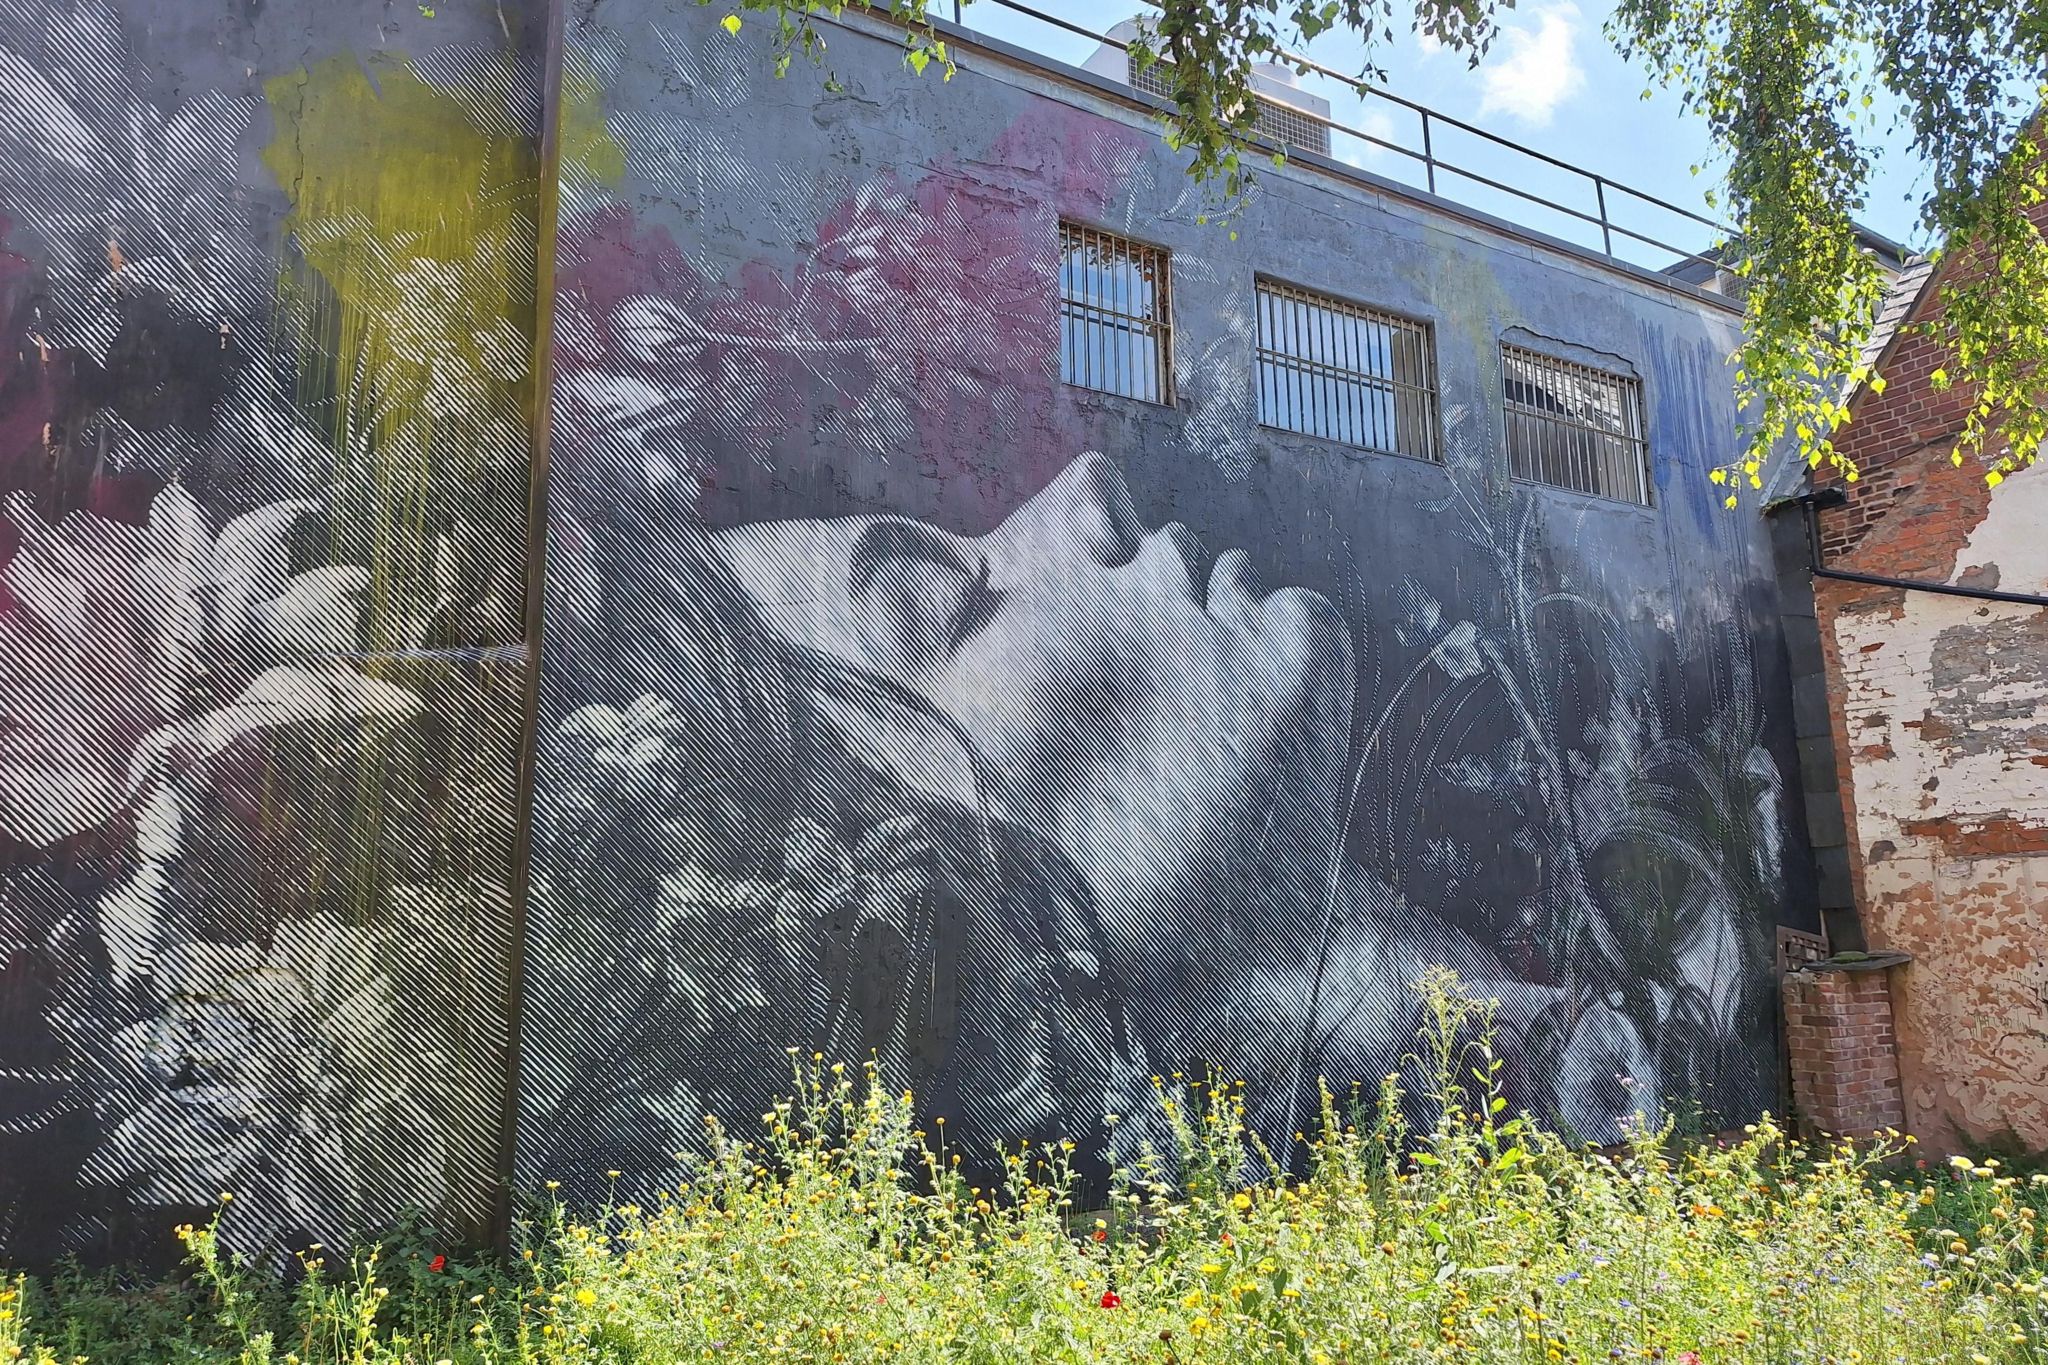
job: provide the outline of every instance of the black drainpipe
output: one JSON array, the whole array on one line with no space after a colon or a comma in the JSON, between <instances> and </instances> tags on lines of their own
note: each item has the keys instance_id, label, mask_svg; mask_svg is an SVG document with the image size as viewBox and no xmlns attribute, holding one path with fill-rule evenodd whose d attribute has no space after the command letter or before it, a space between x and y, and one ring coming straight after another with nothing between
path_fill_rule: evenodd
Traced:
<instances>
[{"instance_id":1,"label":"black drainpipe","mask_svg":"<svg viewBox=\"0 0 2048 1365\"><path fill-rule=\"evenodd\" d=\"M2048 595L2008 592L1826 568L1822 563L1817 509L1846 504L1847 496L1840 488L1829 488L1799 496L1796 500L1802 507L1808 539L1810 572L1817 578L1988 601L2043 607L2048 607Z\"/></svg>"},{"instance_id":2,"label":"black drainpipe","mask_svg":"<svg viewBox=\"0 0 2048 1365\"><path fill-rule=\"evenodd\" d=\"M1783 627L1791 668L1793 725L1801 756L1800 785L1805 800L1809 840L1814 856L1819 914L1832 948L1857 951L1866 948L1853 892L1844 795L1837 786L1830 697L1835 681L1826 674L1813 591L1816 580L1835 580L1874 587L2047 608L2048 596L1968 587L1824 567L1817 510L1844 504L1848 498L1840 488L1828 488L1781 500L1766 511L1787 511L1797 503L1804 527L1785 526L1772 536Z\"/></svg>"}]
</instances>

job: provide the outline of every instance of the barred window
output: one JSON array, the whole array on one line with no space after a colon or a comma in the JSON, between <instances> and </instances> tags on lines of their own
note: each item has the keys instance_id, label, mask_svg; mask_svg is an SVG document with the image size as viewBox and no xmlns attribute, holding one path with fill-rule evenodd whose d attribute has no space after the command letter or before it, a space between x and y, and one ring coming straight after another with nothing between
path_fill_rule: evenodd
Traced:
<instances>
[{"instance_id":1,"label":"barred window","mask_svg":"<svg viewBox=\"0 0 2048 1365\"><path fill-rule=\"evenodd\" d=\"M1427 324L1263 279L1256 284L1258 418L1263 425L1326 438L1355 446L1428 459L1437 459L1437 402L1430 333Z\"/></svg>"},{"instance_id":2,"label":"barred window","mask_svg":"<svg viewBox=\"0 0 2048 1365\"><path fill-rule=\"evenodd\" d=\"M1167 252L1095 229L1063 222L1061 278L1062 318L1061 379L1070 384L1160 404L1172 402L1171 379L1169 260Z\"/></svg>"},{"instance_id":3,"label":"barred window","mask_svg":"<svg viewBox=\"0 0 2048 1365\"><path fill-rule=\"evenodd\" d=\"M1511 473L1515 477L1642 505L1650 503L1647 442L1644 435L1640 380L1510 346L1503 346L1505 437Z\"/></svg>"}]
</instances>

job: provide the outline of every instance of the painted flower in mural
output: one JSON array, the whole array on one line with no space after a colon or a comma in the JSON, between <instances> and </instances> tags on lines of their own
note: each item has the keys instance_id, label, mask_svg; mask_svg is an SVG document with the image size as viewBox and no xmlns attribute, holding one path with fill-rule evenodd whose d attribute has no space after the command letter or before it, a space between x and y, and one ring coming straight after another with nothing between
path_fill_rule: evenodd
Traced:
<instances>
[{"instance_id":1,"label":"painted flower in mural","mask_svg":"<svg viewBox=\"0 0 2048 1365\"><path fill-rule=\"evenodd\" d=\"M1428 660L1453 680L1472 678L1485 671L1487 664L1481 651L1479 633L1475 624L1468 620L1446 624L1441 605L1412 578L1403 578L1397 593L1397 615L1394 625L1395 636L1408 648L1428 650Z\"/></svg>"},{"instance_id":2,"label":"painted flower in mural","mask_svg":"<svg viewBox=\"0 0 2048 1365\"><path fill-rule=\"evenodd\" d=\"M150 101L132 81L117 7L107 0L80 0L77 4L30 6L0 42L0 200L0 216L28 269L0 280L0 323L10 330L0 373L0 489L32 489L51 517L85 504L89 482L116 471L168 478L203 462L233 477L236 496L252 499L305 489L307 474L325 467L320 444L293 419L279 377L263 361L259 320L275 286L275 261L266 257L236 185L240 141L258 101L211 92L169 108Z\"/></svg>"},{"instance_id":3,"label":"painted flower in mural","mask_svg":"<svg viewBox=\"0 0 2048 1365\"><path fill-rule=\"evenodd\" d=\"M1604 594L1560 578L1543 560L1541 525L1528 498L1506 503L1462 486L1434 510L1464 513L1452 522L1496 566L1502 591L1497 619L1450 624L1437 601L1413 579L1395 590L1394 635L1445 679L1498 693L1507 724L1487 734L1460 720L1461 705L1430 702L1416 745L1439 783L1489 800L1499 819L1485 829L1426 831L1420 860L1470 895L1488 875L1521 867L1522 877L1498 876L1490 930L1525 976L1560 984L1566 999L1537 1032L1536 1070L1554 1082L1555 1117L1587 1139L1615 1140L1621 1119L1640 1107L1655 1115L1658 1095L1685 1094L1702 1107L1730 1114L1757 1101L1730 1088L1754 1066L1728 1057L1762 1035L1748 1025L1769 947L1759 912L1781 899L1778 840L1780 783L1748 704L1754 689L1739 680L1703 726L1675 726L1672 699L1652 681L1640 632L1608 607ZM1721 668L1742 679L1750 666L1744 643L1725 627L1708 641ZM1602 666L1564 682L1557 671L1575 657L1591 657Z\"/></svg>"},{"instance_id":4,"label":"painted flower in mural","mask_svg":"<svg viewBox=\"0 0 2048 1365\"><path fill-rule=\"evenodd\" d=\"M589 841L628 839L645 846L663 871L647 901L629 907L635 916L652 922L651 941L681 947L694 963L686 973L644 964L680 996L671 1025L713 1037L736 1011L821 1002L834 986L817 980L830 932L849 943L867 934L909 941L919 933L910 920L931 895L930 844L909 816L883 820L850 841L805 815L791 816L778 848L758 850L763 876L734 875L716 855L756 822L727 795L731 785L700 769L702 745L685 732L672 704L647 694L621 710L600 703L577 708L556 727L544 761L554 798L543 805L540 838L551 866L567 867ZM829 1022L812 1019L808 1034L830 1034ZM572 919L581 907L562 907Z\"/></svg>"},{"instance_id":5,"label":"painted flower in mural","mask_svg":"<svg viewBox=\"0 0 2048 1365\"><path fill-rule=\"evenodd\" d=\"M1640 1024L1616 1004L1602 1002L1583 1009L1565 1037L1554 1085L1558 1121L1567 1132L1591 1141L1612 1141L1617 1133L1628 1129L1639 1115L1654 1129L1661 1121L1661 1085L1655 1053Z\"/></svg>"},{"instance_id":6,"label":"painted flower in mural","mask_svg":"<svg viewBox=\"0 0 2048 1365\"><path fill-rule=\"evenodd\" d=\"M253 98L152 96L111 0L0 7L0 846L25 869L0 891L53 902L5 919L59 969L13 1002L34 1019L33 1106L6 1119L99 1128L51 1159L64 1178L119 1191L126 1207L196 1208L235 1191L223 1233L238 1252L350 1231L414 1206L450 1213L461 1191L487 1191L504 1060L505 900L502 880L511 748L490 673L419 656L418 645L482 652L516 638L533 272L528 139L465 124L451 99L395 60L354 119L308 119L381 167L422 146L474 186L437 185L405 215L364 176L343 182L272 105L281 143L307 159L277 182L291 197L288 246L250 208ZM351 57L337 68L369 92L372 80ZM59 1238L96 1236L82 1219Z\"/></svg>"},{"instance_id":7,"label":"painted flower in mural","mask_svg":"<svg viewBox=\"0 0 2048 1365\"><path fill-rule=\"evenodd\" d=\"M1029 395L1051 386L1047 341L1055 332L1054 230L1049 216L991 211L968 182L951 175L934 174L910 187L879 179L860 186L836 216L820 226L814 290L838 317L836 334L861 339L867 352L890 356L890 367L868 405L887 404L892 414L866 435L896 444L914 439L918 448L961 447L971 430L1012 432L1029 409Z\"/></svg>"},{"instance_id":8,"label":"painted flower in mural","mask_svg":"<svg viewBox=\"0 0 2048 1365\"><path fill-rule=\"evenodd\" d=\"M531 341L525 326L532 302L521 294L522 275L531 271L531 244L502 224L479 224L477 234L457 247L433 232L388 230L363 212L350 209L298 222L293 237L307 259L344 290L360 329L349 364L375 389L374 399L388 411L367 416L385 440L440 432L473 440L494 438L518 447L523 409L509 399L510 388L527 376Z\"/></svg>"},{"instance_id":9,"label":"painted flower in mural","mask_svg":"<svg viewBox=\"0 0 2048 1365\"><path fill-rule=\"evenodd\" d=\"M315 509L308 502L280 502L231 520L215 534L206 515L179 485L158 492L140 527L78 510L51 525L19 493L6 501L4 525L16 542L0 571L0 839L45 847L100 824L173 771L220 752L245 734L281 726L316 726L360 718L398 719L416 712L413 694L364 676L352 666L366 575L351 565L292 571L290 541L294 526ZM74 691L51 690L53 678L73 679Z\"/></svg>"},{"instance_id":10,"label":"painted flower in mural","mask_svg":"<svg viewBox=\"0 0 2048 1365\"><path fill-rule=\"evenodd\" d=\"M557 441L579 471L570 483L622 480L629 489L681 486L688 494L714 461L736 454L765 461L779 440L806 429L884 460L912 451L1001 449L1043 418L1056 391L1056 209L991 203L984 182L945 166L912 183L889 174L861 182L815 227L817 247L787 269L752 261L729 280L710 276L661 229L639 227L630 211L613 203L566 227L557 302ZM1013 129L984 153L992 161L1020 158L1060 164L1064 193L1094 212L1136 158L1136 139L1057 124ZM1000 481L1014 475L1004 462L992 461L977 476Z\"/></svg>"},{"instance_id":11,"label":"painted flower in mural","mask_svg":"<svg viewBox=\"0 0 2048 1365\"><path fill-rule=\"evenodd\" d=\"M243 1254L344 1234L361 1219L393 1216L407 1206L434 1206L446 1198L450 1131L439 1121L452 1105L432 1103L437 1090L456 1086L456 1060L410 1025L408 1002L389 969L393 946L385 936L319 915L281 923L267 951L252 944L185 942L166 954L161 974L178 983L159 1012L125 1029L115 1038L111 1096L143 1095L140 1105L118 1120L86 1161L81 1176L90 1184L118 1187L139 1204L174 1209L206 1208L227 1191L236 1197L222 1212L222 1235Z\"/></svg>"},{"instance_id":12,"label":"painted flower in mural","mask_svg":"<svg viewBox=\"0 0 2048 1365\"><path fill-rule=\"evenodd\" d=\"M708 771L705 735L690 732L672 703L649 694L624 707L590 704L569 713L544 736L540 767L550 797L538 811L536 870L539 933L566 937L560 949L531 948L541 962L595 941L620 954L609 969L625 1007L595 1012L564 1001L534 1007L553 1021L546 1051L573 1061L536 1070L532 1100L541 1112L584 1113L598 1105L631 1116L612 1141L640 1140L659 1154L694 1140L695 1111L675 1111L621 1086L618 1060L644 1048L654 1057L699 1059L687 1072L634 1072L634 1083L661 1096L685 1087L692 1103L719 1113L760 1102L758 1090L782 1063L781 1045L795 1041L848 1058L874 1054L886 1075L921 1085L929 1070L929 1042L920 1032L932 956L935 908L947 900L939 833L919 815L809 809L783 812L770 824L748 795L746 776ZM570 1131L560 1137L571 1151L596 1139ZM553 973L542 973L542 989L568 987ZM646 869L622 878L620 866Z\"/></svg>"}]
</instances>

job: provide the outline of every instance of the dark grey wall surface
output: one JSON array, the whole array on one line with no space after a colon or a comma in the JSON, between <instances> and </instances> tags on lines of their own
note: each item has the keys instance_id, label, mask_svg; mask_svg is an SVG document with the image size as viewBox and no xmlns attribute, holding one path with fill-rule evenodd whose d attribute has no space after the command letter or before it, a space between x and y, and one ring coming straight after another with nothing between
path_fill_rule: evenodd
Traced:
<instances>
[{"instance_id":1,"label":"dark grey wall surface","mask_svg":"<svg viewBox=\"0 0 2048 1365\"><path fill-rule=\"evenodd\" d=\"M828 68L772 77L758 24L728 35L714 10L630 0L568 7L557 169L542 165L543 7L0 3L0 825L0 1258L162 1258L173 1226L233 1194L222 1235L254 1255L377 1228L417 1207L455 1234L487 1233L506 1187L556 1178L577 1194L658 1183L714 1113L742 1130L785 1083L791 1050L875 1064L976 1161L999 1139L1071 1137L1088 1177L1162 1137L1152 1089L1215 1072L1245 1080L1257 1131L1284 1151L1323 1079L1375 1089L1413 1043L1419 975L1446 966L1494 998L1515 1101L1586 1139L1612 1140L1630 1112L1737 1121L1773 1093L1772 925L1812 923L1779 605L1758 524L1720 511L1703 473L1729 456L1732 316L1701 300L1310 167L1270 171L1225 228L1135 107L969 49L951 83L905 72L898 33L835 28ZM1257 278L1321 290L1428 323L1440 401L1440 464L1261 429L1252 383ZM1640 380L1656 493L1644 508L1508 481L1501 447L1503 341ZM1060 383L1060 220L1119 232L1169 252L1174 402L1150 405ZM541 296L553 302L540 702L526 714L530 475ZM536 253L550 175L561 189L557 258Z\"/></svg>"},{"instance_id":2,"label":"dark grey wall surface","mask_svg":"<svg viewBox=\"0 0 2048 1365\"><path fill-rule=\"evenodd\" d=\"M539 6L309 5L0 0L0 663L0 1259L175 1260L174 1225L219 1207L230 1246L272 1255L423 1209L455 1233L487 1233L501 1192L517 747L525 666L522 609L535 301Z\"/></svg>"},{"instance_id":3,"label":"dark grey wall surface","mask_svg":"<svg viewBox=\"0 0 2048 1365\"><path fill-rule=\"evenodd\" d=\"M1726 370L1735 318L1714 306L1305 170L1271 171L1225 229L1137 111L974 53L950 83L909 77L894 33L838 35L825 72L768 76L760 42L697 13L613 0L571 19L571 71L598 90L624 169L610 184L566 178L533 946L528 959L522 1175L658 1166L705 1110L749 1116L770 1096L784 1047L878 1059L977 1151L998 1137L1069 1136L1103 1160L1144 1136L1151 1079L1216 1071L1247 1081L1259 1133L1285 1148L1319 1078L1374 1088L1414 1042L1416 976L1439 963L1497 997L1518 1100L1587 1138L1612 1141L1632 1110L1738 1120L1773 1094L1772 925L1810 913L1771 566L1752 519L1722 514L1706 476L1735 440ZM1442 464L1262 430L1253 401L1255 279L1299 284L1427 321L1441 380ZM1657 490L1647 509L1506 480L1501 408L1503 340L1640 379ZM1170 253L1174 402L1148 405L1059 383L1060 221L1123 233ZM624 981L617 1009L589 1008L592 983Z\"/></svg>"}]
</instances>

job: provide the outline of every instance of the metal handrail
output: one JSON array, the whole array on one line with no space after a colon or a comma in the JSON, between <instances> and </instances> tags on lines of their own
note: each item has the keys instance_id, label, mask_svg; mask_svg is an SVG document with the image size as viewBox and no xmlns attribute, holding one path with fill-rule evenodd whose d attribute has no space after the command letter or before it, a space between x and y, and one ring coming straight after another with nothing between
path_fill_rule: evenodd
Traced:
<instances>
[{"instance_id":1,"label":"metal handrail","mask_svg":"<svg viewBox=\"0 0 2048 1365\"><path fill-rule=\"evenodd\" d=\"M1608 212L1608 190L1707 227L1728 239L1734 230L1717 220L1573 164L1374 85L1304 55L1283 48L1276 56L1299 71L1316 73L1343 84L1362 98L1388 102L1419 116L1422 147L1420 151L1292 104L1288 110L1306 121L1421 164L1428 193L1439 194L1439 173L1481 185L1600 229L1602 254L1617 260L1614 248L1616 235L1677 257L1677 262L1698 261L1719 270L1727 267L1721 259L1655 238L1616 222ZM1591 182L1596 210L1590 213L1436 156L1434 130L1440 124ZM964 32L972 34L963 17L968 3L992 5L1057 29L1128 52L1130 44L1083 25L1043 11L1020 0L952 0L953 23ZM1164 107L1166 102L1133 87L1135 98ZM1158 10L1158 0L1138 0L1142 4Z\"/></svg>"}]
</instances>

